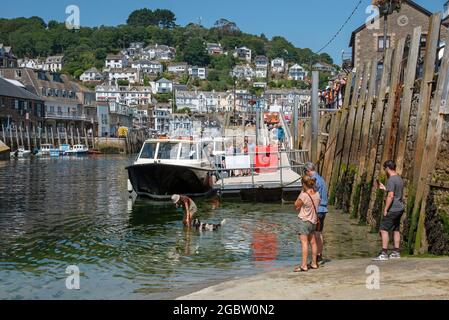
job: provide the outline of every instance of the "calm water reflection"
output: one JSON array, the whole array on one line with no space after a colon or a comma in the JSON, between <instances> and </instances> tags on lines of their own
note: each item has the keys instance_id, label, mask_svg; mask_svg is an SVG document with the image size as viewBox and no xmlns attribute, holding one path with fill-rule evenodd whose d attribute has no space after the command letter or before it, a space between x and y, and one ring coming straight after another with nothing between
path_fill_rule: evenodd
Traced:
<instances>
[{"instance_id":1,"label":"calm water reflection","mask_svg":"<svg viewBox=\"0 0 449 320\"><path fill-rule=\"evenodd\" d=\"M217 223L226 218L228 223L220 232L202 233L184 230L181 222L182 214L172 206L158 205L144 200L130 201L126 189L127 174L124 168L134 160L126 157L112 156L96 158L56 159L0 162L0 299L126 299L130 298L147 299L171 298L225 279L244 276L292 265L299 260L299 246L294 232L295 214L290 205L266 204L220 204L217 199L199 202L199 219ZM332 258L346 258L373 254L377 246L376 235L366 235L366 229L359 227L340 214L332 214L327 225L328 256ZM70 265L77 265L81 272L81 291L72 291L65 289L66 269Z\"/></svg>"}]
</instances>

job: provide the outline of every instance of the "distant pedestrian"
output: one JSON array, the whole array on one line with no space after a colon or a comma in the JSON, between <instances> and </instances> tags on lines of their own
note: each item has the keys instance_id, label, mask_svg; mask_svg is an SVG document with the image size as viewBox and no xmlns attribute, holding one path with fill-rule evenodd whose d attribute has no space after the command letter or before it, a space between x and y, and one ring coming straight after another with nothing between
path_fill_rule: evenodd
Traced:
<instances>
[{"instance_id":1,"label":"distant pedestrian","mask_svg":"<svg viewBox=\"0 0 449 320\"><path fill-rule=\"evenodd\" d=\"M318 251L317 256L317 260L319 264L324 264L323 256L323 252L324 242L322 233L324 229L325 220L328 212L328 190L326 184L324 180L318 173L314 164L309 162L305 166L305 171L308 176L316 180L316 186L315 191L319 192L320 198L320 203L317 209L317 213L319 221L315 235Z\"/></svg>"},{"instance_id":2,"label":"distant pedestrian","mask_svg":"<svg viewBox=\"0 0 449 320\"><path fill-rule=\"evenodd\" d=\"M277 130L277 137L279 145L279 149L283 149L284 147L285 136L285 132L281 125L279 123Z\"/></svg>"},{"instance_id":3,"label":"distant pedestrian","mask_svg":"<svg viewBox=\"0 0 449 320\"><path fill-rule=\"evenodd\" d=\"M182 207L184 213L183 222L184 226L189 227L191 227L193 220L194 215L196 214L198 210L196 205L194 201L188 197L183 195L173 195L172 198L173 203L175 204L177 208Z\"/></svg>"},{"instance_id":4,"label":"distant pedestrian","mask_svg":"<svg viewBox=\"0 0 449 320\"><path fill-rule=\"evenodd\" d=\"M316 185L316 180L306 175L302 179L303 189L296 202L295 203L295 208L298 213L298 233L302 249L302 264L293 271L298 272L305 272L311 269L318 269L317 256L317 245L315 237L315 233L318 221L317 208L320 203L320 198L319 193L315 191ZM308 266L309 246L309 242L312 249L312 263Z\"/></svg>"},{"instance_id":5,"label":"distant pedestrian","mask_svg":"<svg viewBox=\"0 0 449 320\"><path fill-rule=\"evenodd\" d=\"M376 181L379 189L387 192L387 198L382 220L380 227L380 232L382 240L382 250L379 255L373 260L377 261L385 261L391 259L398 259L401 257L400 252L400 244L401 240L400 227L401 219L404 213L405 209L403 198L404 181L396 172L396 164L391 160L385 162L383 167L388 177L387 186L383 185L379 180ZM388 256L389 234L391 231L394 235L394 248L391 254Z\"/></svg>"}]
</instances>

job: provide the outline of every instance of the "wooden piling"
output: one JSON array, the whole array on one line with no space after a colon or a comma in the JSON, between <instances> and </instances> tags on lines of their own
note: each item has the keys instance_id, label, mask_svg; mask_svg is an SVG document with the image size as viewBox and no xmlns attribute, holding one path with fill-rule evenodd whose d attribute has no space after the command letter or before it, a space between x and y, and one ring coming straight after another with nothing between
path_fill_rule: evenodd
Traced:
<instances>
[{"instance_id":1,"label":"wooden piling","mask_svg":"<svg viewBox=\"0 0 449 320\"><path fill-rule=\"evenodd\" d=\"M372 209L375 203L376 185L373 183L376 169L376 161L380 138L384 112L384 108L388 86L392 65L391 66L393 52L393 48L387 48L385 58L383 64L383 69L378 98L375 111L373 115L373 121L371 135L370 147L368 159L369 159L367 167L367 182L372 184L370 202L367 217L368 221L371 226L375 227L377 223L372 216Z\"/></svg>"},{"instance_id":2,"label":"wooden piling","mask_svg":"<svg viewBox=\"0 0 449 320\"><path fill-rule=\"evenodd\" d=\"M427 246L425 224L427 203L427 199L430 191L431 175L436 165L437 155L442 138L444 119L444 114L439 111L442 104L447 104L447 98L448 94L447 89L449 78L449 50L445 50L441 66L438 75L438 80L434 99L430 107L429 117L424 151L427 160L422 162L420 173L416 187L416 193L413 213L419 213L419 217L415 242L414 247L414 254L422 254L427 252Z\"/></svg>"},{"instance_id":3,"label":"wooden piling","mask_svg":"<svg viewBox=\"0 0 449 320\"><path fill-rule=\"evenodd\" d=\"M331 178L328 184L329 186L329 191L331 195L330 199L332 203L332 196L335 192L335 187L338 180L340 174L340 170L342 155L343 147L345 140L345 136L348 117L348 110L353 78L353 73L350 73L348 76L346 85L345 96L340 119L340 122L338 126L338 134L335 153L335 158L334 163L332 167L332 171Z\"/></svg>"},{"instance_id":4,"label":"wooden piling","mask_svg":"<svg viewBox=\"0 0 449 320\"><path fill-rule=\"evenodd\" d=\"M387 108L385 114L384 128L385 136L383 146L383 153L382 157L381 164L388 160L392 160L393 152L394 149L396 136L391 134L393 133L395 109L401 106L397 104L398 96L400 97L402 93L402 88L401 73L403 69L403 65L402 62L404 53L405 45L405 38L401 38L398 42L395 50L390 86L388 103Z\"/></svg>"},{"instance_id":5,"label":"wooden piling","mask_svg":"<svg viewBox=\"0 0 449 320\"><path fill-rule=\"evenodd\" d=\"M398 130L396 154L397 170L400 175L403 175L404 161L407 141L407 137L410 118L415 79L416 77L416 68L418 60L422 30L421 26L414 29L409 50L407 61L407 65L405 73L404 82L403 95L401 103L401 110Z\"/></svg>"},{"instance_id":6,"label":"wooden piling","mask_svg":"<svg viewBox=\"0 0 449 320\"><path fill-rule=\"evenodd\" d=\"M26 130L27 141L28 145L28 150L32 151L31 143L30 132L28 126L25 126Z\"/></svg>"}]
</instances>

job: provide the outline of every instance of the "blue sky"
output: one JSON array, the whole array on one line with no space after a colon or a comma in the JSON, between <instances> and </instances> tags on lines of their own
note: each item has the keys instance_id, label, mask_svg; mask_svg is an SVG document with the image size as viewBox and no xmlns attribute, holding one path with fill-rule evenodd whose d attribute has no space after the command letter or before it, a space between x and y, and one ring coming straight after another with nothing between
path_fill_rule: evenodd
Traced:
<instances>
[{"instance_id":1,"label":"blue sky","mask_svg":"<svg viewBox=\"0 0 449 320\"><path fill-rule=\"evenodd\" d=\"M152 9L161 8L172 10L176 15L178 24L184 25L190 22L198 22L200 18L204 26L211 27L218 18L225 18L237 23L241 30L248 33L257 34L263 33L270 38L278 35L283 36L293 43L297 47L308 47L315 51L319 50L333 35L343 23L352 11L359 0L340 0L345 5L335 5L336 0L219 0L88 0L48 0L44 1L28 0L16 0L12 1L3 1L0 13L0 17L5 18L39 16L47 21L53 19L61 22L66 20L65 7L74 4L79 6L81 17L81 25L86 26L113 25L124 24L130 12L145 7ZM364 0L355 15L335 41L326 50L338 64L341 59L341 51L347 49L351 32L365 21L368 16L364 11L372 0ZM441 11L445 0L415 0L421 5L434 12Z\"/></svg>"}]
</instances>

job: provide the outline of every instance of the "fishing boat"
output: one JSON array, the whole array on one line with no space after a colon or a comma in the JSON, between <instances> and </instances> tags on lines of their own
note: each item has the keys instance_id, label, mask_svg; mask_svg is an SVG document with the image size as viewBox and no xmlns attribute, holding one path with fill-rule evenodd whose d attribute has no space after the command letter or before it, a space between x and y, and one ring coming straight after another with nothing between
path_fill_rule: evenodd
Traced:
<instances>
[{"instance_id":1,"label":"fishing boat","mask_svg":"<svg viewBox=\"0 0 449 320\"><path fill-rule=\"evenodd\" d=\"M170 199L173 194L183 194L192 197L203 197L213 192L212 188L213 184L211 177L214 170L210 160L204 149L204 143L198 140L184 139L150 139L145 141L136 161L130 166L126 168L129 176L128 185L128 190L130 193L134 192L140 196L145 196L154 200L165 201Z\"/></svg>"},{"instance_id":2,"label":"fishing boat","mask_svg":"<svg viewBox=\"0 0 449 320\"><path fill-rule=\"evenodd\" d=\"M59 149L53 148L55 147L51 144L42 144L40 149L38 153L36 154L39 156L56 156L56 153L58 157L59 155Z\"/></svg>"},{"instance_id":3,"label":"fishing boat","mask_svg":"<svg viewBox=\"0 0 449 320\"><path fill-rule=\"evenodd\" d=\"M27 158L31 156L31 151L27 150L24 149L24 148L20 148L14 152L11 152L10 154L11 158Z\"/></svg>"},{"instance_id":4,"label":"fishing boat","mask_svg":"<svg viewBox=\"0 0 449 320\"><path fill-rule=\"evenodd\" d=\"M74 155L78 156L83 155L87 155L89 150L86 146L81 144L76 144L78 145L75 145L71 148L63 153L66 155L72 156Z\"/></svg>"},{"instance_id":5,"label":"fishing boat","mask_svg":"<svg viewBox=\"0 0 449 320\"><path fill-rule=\"evenodd\" d=\"M61 156L65 155L65 153L71 149L71 148L69 144L61 144L59 148L59 153Z\"/></svg>"}]
</instances>

